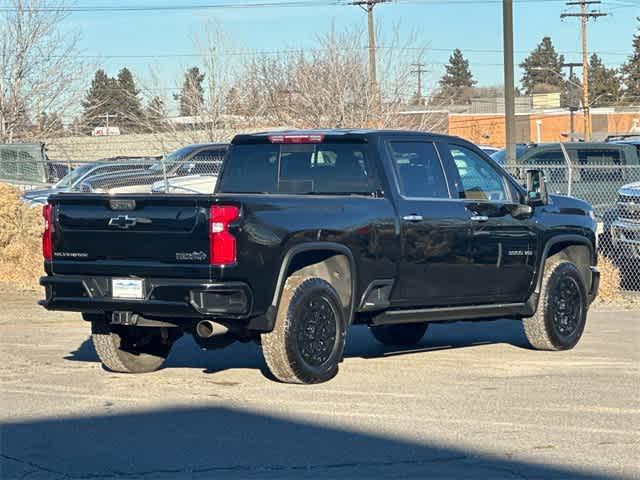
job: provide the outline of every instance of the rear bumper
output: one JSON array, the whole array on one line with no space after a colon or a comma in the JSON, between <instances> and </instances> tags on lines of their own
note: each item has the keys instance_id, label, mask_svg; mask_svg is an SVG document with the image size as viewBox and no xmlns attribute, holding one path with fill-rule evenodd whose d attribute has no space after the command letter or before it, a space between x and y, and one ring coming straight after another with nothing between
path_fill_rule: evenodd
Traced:
<instances>
[{"instance_id":1,"label":"rear bumper","mask_svg":"<svg viewBox=\"0 0 640 480\"><path fill-rule=\"evenodd\" d=\"M144 300L130 300L114 299L111 295L111 277L53 275L41 277L40 284L45 287L46 297L38 303L49 310L77 311L85 313L118 312L131 312L143 315L166 317L245 319L252 313L253 297L250 287L242 282L209 283L203 280L177 279L144 279Z\"/></svg>"}]
</instances>

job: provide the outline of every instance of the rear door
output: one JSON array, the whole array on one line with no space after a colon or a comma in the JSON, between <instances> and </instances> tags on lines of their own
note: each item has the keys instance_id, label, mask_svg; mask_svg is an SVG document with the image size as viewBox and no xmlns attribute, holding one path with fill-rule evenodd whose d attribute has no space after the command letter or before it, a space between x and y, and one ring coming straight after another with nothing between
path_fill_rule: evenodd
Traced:
<instances>
[{"instance_id":1,"label":"rear door","mask_svg":"<svg viewBox=\"0 0 640 480\"><path fill-rule=\"evenodd\" d=\"M470 294L482 300L481 303L514 302L524 301L533 278L538 241L534 218L515 218L512 214L519 203L518 191L503 171L496 167L495 163L467 144L452 142L448 144L448 158L453 164L455 196L468 214L471 222L470 260L465 269L465 278L472 283L469 289Z\"/></svg>"},{"instance_id":2,"label":"rear door","mask_svg":"<svg viewBox=\"0 0 640 480\"><path fill-rule=\"evenodd\" d=\"M410 308L462 304L473 290L465 273L470 262L469 251L470 229L469 216L461 202L453 202L436 143L412 137L394 137L386 141L388 177L393 180L401 231L402 251L396 283L391 300L392 306Z\"/></svg>"}]
</instances>

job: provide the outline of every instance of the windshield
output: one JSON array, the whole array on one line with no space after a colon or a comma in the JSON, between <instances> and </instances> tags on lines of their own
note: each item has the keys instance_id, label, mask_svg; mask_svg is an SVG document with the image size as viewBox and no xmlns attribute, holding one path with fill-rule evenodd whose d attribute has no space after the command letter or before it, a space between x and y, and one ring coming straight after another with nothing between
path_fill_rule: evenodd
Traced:
<instances>
[{"instance_id":1,"label":"windshield","mask_svg":"<svg viewBox=\"0 0 640 480\"><path fill-rule=\"evenodd\" d=\"M193 151L193 147L185 147L168 154L164 159L164 164L167 170L169 170L173 167L180 162ZM149 170L159 172L163 170L163 160L160 160L159 162L151 166Z\"/></svg>"},{"instance_id":2,"label":"windshield","mask_svg":"<svg viewBox=\"0 0 640 480\"><path fill-rule=\"evenodd\" d=\"M372 194L378 187L366 154L366 145L358 143L336 143L317 144L265 144L239 145L232 147L224 168L219 190L223 193L270 193L293 194Z\"/></svg>"},{"instance_id":3,"label":"windshield","mask_svg":"<svg viewBox=\"0 0 640 480\"><path fill-rule=\"evenodd\" d=\"M72 170L58 182L54 186L55 189L69 188L75 185L75 184L83 175L95 166L90 164L86 164L78 167Z\"/></svg>"}]
</instances>

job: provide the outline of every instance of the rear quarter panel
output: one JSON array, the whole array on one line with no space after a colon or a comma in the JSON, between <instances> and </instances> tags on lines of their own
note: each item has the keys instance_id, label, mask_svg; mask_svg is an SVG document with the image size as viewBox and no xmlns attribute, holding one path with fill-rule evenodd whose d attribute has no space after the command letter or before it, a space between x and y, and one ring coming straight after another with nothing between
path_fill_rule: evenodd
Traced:
<instances>
[{"instance_id":1,"label":"rear quarter panel","mask_svg":"<svg viewBox=\"0 0 640 480\"><path fill-rule=\"evenodd\" d=\"M335 243L346 246L351 252L355 262L356 290L356 303L373 279L394 279L396 270L396 263L400 253L400 244L397 240L399 232L395 212L389 199L368 197L348 196L249 195L221 195L215 199L218 204L240 204L242 208L240 221L229 230L237 237L237 264L231 267L212 267L212 280L217 281L246 281L254 292L254 314L264 313L272 303L278 276L287 254L292 248L307 243Z\"/></svg>"}]
</instances>

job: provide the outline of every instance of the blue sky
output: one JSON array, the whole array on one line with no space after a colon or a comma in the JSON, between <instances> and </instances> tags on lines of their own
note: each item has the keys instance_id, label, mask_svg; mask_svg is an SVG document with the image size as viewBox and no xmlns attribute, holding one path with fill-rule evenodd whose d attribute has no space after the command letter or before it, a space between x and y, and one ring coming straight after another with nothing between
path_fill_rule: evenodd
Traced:
<instances>
[{"instance_id":1,"label":"blue sky","mask_svg":"<svg viewBox=\"0 0 640 480\"><path fill-rule=\"evenodd\" d=\"M126 65L144 82L148 81L151 66L160 74L165 90L175 87L185 68L198 62L197 57L182 56L199 52L192 41L208 22L217 22L225 32L236 50L254 49L267 51L294 48L314 47L318 33L328 30L334 22L337 27L366 27L366 14L356 6L331 6L282 7L117 13L73 13L66 21L65 28L79 30L82 36L81 47L84 55L102 57L95 60L111 74ZM460 48L470 61L472 71L481 86L502 84L502 31L501 3L494 0L461 3L443 2L430 5L428 1L403 0L376 6L376 21L382 32L389 32L398 24L406 31L415 31L419 44L428 46L425 61L430 72L424 86L433 85L443 73L443 66L454 48ZM580 31L577 19L560 20L560 14L568 8L559 0L526 0L520 3L516 0L514 18L516 65L545 36L551 36L558 51L564 53L567 61L580 61ZM589 51L600 53L608 66L617 66L624 62L631 52L631 40L637 25L636 16L640 15L640 0L605 0L599 9L610 15L590 24ZM79 6L118 5L180 5L176 0L138 0L134 2L78 1ZM212 1L190 0L185 4L240 4L239 0ZM158 58L106 58L138 55Z\"/></svg>"}]
</instances>

